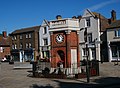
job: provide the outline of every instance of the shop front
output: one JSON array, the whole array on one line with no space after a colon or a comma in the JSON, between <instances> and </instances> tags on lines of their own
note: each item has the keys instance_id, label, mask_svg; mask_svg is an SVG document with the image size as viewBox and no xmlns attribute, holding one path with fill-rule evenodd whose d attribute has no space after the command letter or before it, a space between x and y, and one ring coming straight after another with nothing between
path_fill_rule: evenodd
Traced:
<instances>
[{"instance_id":1,"label":"shop front","mask_svg":"<svg viewBox=\"0 0 120 88\"><path fill-rule=\"evenodd\" d=\"M34 53L33 49L28 49L24 50L24 60L27 61L33 61L34 59Z\"/></svg>"},{"instance_id":2,"label":"shop front","mask_svg":"<svg viewBox=\"0 0 120 88\"><path fill-rule=\"evenodd\" d=\"M120 61L120 45L119 47L120 43L120 42L110 42L108 49L109 49L109 60L112 61Z\"/></svg>"},{"instance_id":3,"label":"shop front","mask_svg":"<svg viewBox=\"0 0 120 88\"><path fill-rule=\"evenodd\" d=\"M19 62L20 61L20 57L19 50L15 49L16 50L11 50L11 54L12 58L14 61L18 61Z\"/></svg>"}]
</instances>

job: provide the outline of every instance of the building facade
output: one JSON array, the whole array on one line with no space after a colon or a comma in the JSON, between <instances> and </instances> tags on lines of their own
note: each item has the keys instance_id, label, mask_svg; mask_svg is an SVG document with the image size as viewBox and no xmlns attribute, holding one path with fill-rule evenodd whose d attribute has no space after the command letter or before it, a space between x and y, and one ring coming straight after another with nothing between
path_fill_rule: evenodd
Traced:
<instances>
[{"instance_id":1,"label":"building facade","mask_svg":"<svg viewBox=\"0 0 120 88\"><path fill-rule=\"evenodd\" d=\"M112 23L107 29L107 33L106 31L107 35L107 38L108 52L109 61L111 62L112 61L120 61L120 45L119 47L120 43L120 20L116 20L113 22Z\"/></svg>"},{"instance_id":2,"label":"building facade","mask_svg":"<svg viewBox=\"0 0 120 88\"><path fill-rule=\"evenodd\" d=\"M50 53L50 38L49 27L47 23L44 21L46 20L44 20L41 25L39 32L39 43L40 55L39 55L41 59L50 59L51 54Z\"/></svg>"},{"instance_id":3,"label":"building facade","mask_svg":"<svg viewBox=\"0 0 120 88\"><path fill-rule=\"evenodd\" d=\"M10 56L10 40L9 42L10 38L7 36L7 32L5 31L3 31L1 35L0 33L0 60L4 58L5 57Z\"/></svg>"},{"instance_id":4,"label":"building facade","mask_svg":"<svg viewBox=\"0 0 120 88\"><path fill-rule=\"evenodd\" d=\"M51 48L51 67L52 69L56 69L57 68L61 66L59 65L63 65L60 67L63 68L63 72L69 75L69 74L73 74L78 73L78 69L80 65L79 66L80 61L79 52L79 20L77 19L71 19L73 18L67 19L62 19L62 17L58 15L56 20L50 21L50 27L49 32L50 32Z\"/></svg>"},{"instance_id":5,"label":"building facade","mask_svg":"<svg viewBox=\"0 0 120 88\"><path fill-rule=\"evenodd\" d=\"M11 53L12 57L14 60L15 61L25 62L26 61L36 60L36 59L38 55L39 47L38 49L39 43L39 32L40 26L37 26L33 27L25 28L13 31L11 34L9 34L11 38Z\"/></svg>"},{"instance_id":6,"label":"building facade","mask_svg":"<svg viewBox=\"0 0 120 88\"><path fill-rule=\"evenodd\" d=\"M104 59L106 55L103 55L108 52L106 51L105 50L107 50L106 45L103 44L106 44L102 41L106 41L105 35L104 34L105 28L109 25L108 23L108 19L107 19L103 16L100 14L93 12L89 11L91 10L86 9L80 21L80 45L79 43L80 47L80 52L81 50L80 54L81 60L86 59L86 44L88 49L89 60L97 60L102 61L103 59L103 57ZM85 37L87 38L85 41ZM106 52L104 53L103 53L104 51ZM86 35L85 33L86 30Z\"/></svg>"}]
</instances>

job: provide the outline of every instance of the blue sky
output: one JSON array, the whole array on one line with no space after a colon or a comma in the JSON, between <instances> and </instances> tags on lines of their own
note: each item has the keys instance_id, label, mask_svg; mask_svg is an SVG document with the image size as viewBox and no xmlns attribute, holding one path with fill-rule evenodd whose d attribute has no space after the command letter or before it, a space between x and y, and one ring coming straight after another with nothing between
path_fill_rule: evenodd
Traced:
<instances>
[{"instance_id":1,"label":"blue sky","mask_svg":"<svg viewBox=\"0 0 120 88\"><path fill-rule=\"evenodd\" d=\"M111 16L111 14L110 13L113 8L116 11L117 15L117 19L120 19L120 0L0 0L0 33L3 31L8 31L6 32L10 33L15 30L18 29L34 26L41 25L41 24L44 19L49 20L54 20L56 16L56 15L60 15L64 18L69 18L73 16L75 16L82 15L85 9L89 9L92 11L100 13L107 18L110 18Z\"/></svg>"}]
</instances>

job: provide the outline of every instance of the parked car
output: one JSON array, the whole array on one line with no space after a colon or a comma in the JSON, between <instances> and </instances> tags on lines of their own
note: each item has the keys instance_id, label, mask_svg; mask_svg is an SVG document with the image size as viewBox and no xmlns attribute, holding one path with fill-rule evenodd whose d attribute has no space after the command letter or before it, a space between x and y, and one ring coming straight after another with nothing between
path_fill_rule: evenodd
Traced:
<instances>
[{"instance_id":1,"label":"parked car","mask_svg":"<svg viewBox=\"0 0 120 88\"><path fill-rule=\"evenodd\" d=\"M10 60L10 55L5 55L4 59L3 57L1 61L2 62L9 62Z\"/></svg>"}]
</instances>

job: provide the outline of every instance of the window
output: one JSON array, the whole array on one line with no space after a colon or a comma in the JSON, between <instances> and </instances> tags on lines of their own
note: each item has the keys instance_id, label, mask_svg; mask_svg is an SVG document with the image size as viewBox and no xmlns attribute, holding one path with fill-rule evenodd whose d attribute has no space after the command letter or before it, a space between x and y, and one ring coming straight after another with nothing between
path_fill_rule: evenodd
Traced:
<instances>
[{"instance_id":1,"label":"window","mask_svg":"<svg viewBox=\"0 0 120 88\"><path fill-rule=\"evenodd\" d=\"M21 42L20 44L20 49L24 48L23 47L23 44Z\"/></svg>"},{"instance_id":2,"label":"window","mask_svg":"<svg viewBox=\"0 0 120 88\"><path fill-rule=\"evenodd\" d=\"M43 41L44 45L48 45L48 39L46 38L47 39L43 39Z\"/></svg>"},{"instance_id":3,"label":"window","mask_svg":"<svg viewBox=\"0 0 120 88\"><path fill-rule=\"evenodd\" d=\"M96 53L95 49L91 49L92 51L92 57L94 60L96 55L94 54L96 54L95 51Z\"/></svg>"},{"instance_id":4,"label":"window","mask_svg":"<svg viewBox=\"0 0 120 88\"><path fill-rule=\"evenodd\" d=\"M92 33L90 33L86 36L88 36L88 42L91 43L92 41Z\"/></svg>"},{"instance_id":5,"label":"window","mask_svg":"<svg viewBox=\"0 0 120 88\"><path fill-rule=\"evenodd\" d=\"M14 49L17 49L17 45L16 43Z\"/></svg>"},{"instance_id":6,"label":"window","mask_svg":"<svg viewBox=\"0 0 120 88\"><path fill-rule=\"evenodd\" d=\"M14 43L12 46L12 49L16 49L14 47Z\"/></svg>"},{"instance_id":7,"label":"window","mask_svg":"<svg viewBox=\"0 0 120 88\"><path fill-rule=\"evenodd\" d=\"M32 48L32 44L30 42L29 44L29 48Z\"/></svg>"},{"instance_id":8,"label":"window","mask_svg":"<svg viewBox=\"0 0 120 88\"><path fill-rule=\"evenodd\" d=\"M31 32L30 34L29 32L29 38L33 37L32 36Z\"/></svg>"},{"instance_id":9,"label":"window","mask_svg":"<svg viewBox=\"0 0 120 88\"><path fill-rule=\"evenodd\" d=\"M86 21L86 26L89 27L90 27L90 18L87 18Z\"/></svg>"},{"instance_id":10,"label":"window","mask_svg":"<svg viewBox=\"0 0 120 88\"><path fill-rule=\"evenodd\" d=\"M3 47L0 47L0 52L3 52Z\"/></svg>"},{"instance_id":11,"label":"window","mask_svg":"<svg viewBox=\"0 0 120 88\"><path fill-rule=\"evenodd\" d=\"M120 28L119 30L115 30L115 37L120 37Z\"/></svg>"},{"instance_id":12,"label":"window","mask_svg":"<svg viewBox=\"0 0 120 88\"><path fill-rule=\"evenodd\" d=\"M83 52L83 56L86 56L86 49L84 47Z\"/></svg>"},{"instance_id":13,"label":"window","mask_svg":"<svg viewBox=\"0 0 120 88\"><path fill-rule=\"evenodd\" d=\"M30 48L28 46L28 43L26 43L26 48Z\"/></svg>"},{"instance_id":14,"label":"window","mask_svg":"<svg viewBox=\"0 0 120 88\"><path fill-rule=\"evenodd\" d=\"M112 46L111 48L112 52L112 57L117 57L118 56L117 53L117 47L116 46Z\"/></svg>"},{"instance_id":15,"label":"window","mask_svg":"<svg viewBox=\"0 0 120 88\"><path fill-rule=\"evenodd\" d=\"M17 38L15 35L14 37L15 41Z\"/></svg>"},{"instance_id":16,"label":"window","mask_svg":"<svg viewBox=\"0 0 120 88\"><path fill-rule=\"evenodd\" d=\"M26 34L26 38L28 38L28 34Z\"/></svg>"},{"instance_id":17,"label":"window","mask_svg":"<svg viewBox=\"0 0 120 88\"><path fill-rule=\"evenodd\" d=\"M20 35L20 39L22 39L22 35Z\"/></svg>"},{"instance_id":18,"label":"window","mask_svg":"<svg viewBox=\"0 0 120 88\"><path fill-rule=\"evenodd\" d=\"M47 32L47 27L44 27L43 32L43 34L46 34Z\"/></svg>"},{"instance_id":19,"label":"window","mask_svg":"<svg viewBox=\"0 0 120 88\"><path fill-rule=\"evenodd\" d=\"M12 40L14 40L14 37L12 35Z\"/></svg>"}]
</instances>

